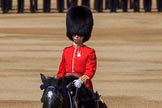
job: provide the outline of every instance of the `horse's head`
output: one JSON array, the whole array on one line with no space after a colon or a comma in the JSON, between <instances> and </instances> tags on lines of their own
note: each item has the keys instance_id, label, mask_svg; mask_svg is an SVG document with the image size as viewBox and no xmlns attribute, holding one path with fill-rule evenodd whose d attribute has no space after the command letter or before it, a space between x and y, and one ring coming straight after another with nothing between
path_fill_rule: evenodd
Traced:
<instances>
[{"instance_id":1,"label":"horse's head","mask_svg":"<svg viewBox=\"0 0 162 108\"><path fill-rule=\"evenodd\" d=\"M39 75L41 75L41 79L43 84L41 86L42 89L44 90L42 96L41 100L43 104L43 108L55 108L59 107L59 106L62 102L62 96L60 92L59 91L58 84L58 80L52 77L46 77L42 74Z\"/></svg>"},{"instance_id":2,"label":"horse's head","mask_svg":"<svg viewBox=\"0 0 162 108\"><path fill-rule=\"evenodd\" d=\"M80 105L84 105L84 107L82 108L94 108L93 104L93 94L91 90L89 90L84 84L79 90L77 89L76 91L76 87L74 85L73 80L77 79L76 77L72 76L65 77L63 78L57 79L53 77L45 77L42 73L41 75L41 79L43 84L41 85L41 89L45 90L43 92L43 94L41 100L43 104L43 108L71 108L72 106L73 100L71 100L75 97L72 97L77 95L78 99L79 106Z\"/></svg>"}]
</instances>

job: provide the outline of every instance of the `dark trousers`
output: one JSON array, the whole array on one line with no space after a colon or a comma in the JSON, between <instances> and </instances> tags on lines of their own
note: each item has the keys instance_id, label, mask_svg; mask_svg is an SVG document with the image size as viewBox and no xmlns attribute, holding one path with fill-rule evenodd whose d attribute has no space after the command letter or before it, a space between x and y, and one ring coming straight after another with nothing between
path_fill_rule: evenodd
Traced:
<instances>
[{"instance_id":1,"label":"dark trousers","mask_svg":"<svg viewBox=\"0 0 162 108\"><path fill-rule=\"evenodd\" d=\"M122 0L117 0L117 7L118 9L122 9Z\"/></svg>"},{"instance_id":2,"label":"dark trousers","mask_svg":"<svg viewBox=\"0 0 162 108\"><path fill-rule=\"evenodd\" d=\"M158 12L162 12L162 0L157 0L157 8Z\"/></svg>"},{"instance_id":3,"label":"dark trousers","mask_svg":"<svg viewBox=\"0 0 162 108\"><path fill-rule=\"evenodd\" d=\"M118 1L116 0L110 0L111 2L110 8L110 12L116 12L117 10L118 5Z\"/></svg>"},{"instance_id":4,"label":"dark trousers","mask_svg":"<svg viewBox=\"0 0 162 108\"><path fill-rule=\"evenodd\" d=\"M66 5L68 9L70 6L70 0L66 0Z\"/></svg>"},{"instance_id":5,"label":"dark trousers","mask_svg":"<svg viewBox=\"0 0 162 108\"><path fill-rule=\"evenodd\" d=\"M85 6L90 7L90 0L82 0L82 3L81 4Z\"/></svg>"},{"instance_id":6,"label":"dark trousers","mask_svg":"<svg viewBox=\"0 0 162 108\"><path fill-rule=\"evenodd\" d=\"M74 6L78 5L78 0L71 0L70 6Z\"/></svg>"},{"instance_id":7,"label":"dark trousers","mask_svg":"<svg viewBox=\"0 0 162 108\"><path fill-rule=\"evenodd\" d=\"M98 12L102 12L103 10L103 0L95 0L94 3L95 10Z\"/></svg>"},{"instance_id":8,"label":"dark trousers","mask_svg":"<svg viewBox=\"0 0 162 108\"><path fill-rule=\"evenodd\" d=\"M57 8L59 12L63 12L64 8L64 0L57 0Z\"/></svg>"},{"instance_id":9,"label":"dark trousers","mask_svg":"<svg viewBox=\"0 0 162 108\"><path fill-rule=\"evenodd\" d=\"M3 14L4 13L8 13L9 9L9 0L1 0L1 5Z\"/></svg>"},{"instance_id":10,"label":"dark trousers","mask_svg":"<svg viewBox=\"0 0 162 108\"><path fill-rule=\"evenodd\" d=\"M133 2L133 6L134 12L139 12L140 6L140 0L134 0Z\"/></svg>"},{"instance_id":11,"label":"dark trousers","mask_svg":"<svg viewBox=\"0 0 162 108\"><path fill-rule=\"evenodd\" d=\"M152 2L152 0L145 0L143 1L144 3L143 2L144 6L145 12L151 12Z\"/></svg>"},{"instance_id":12,"label":"dark trousers","mask_svg":"<svg viewBox=\"0 0 162 108\"><path fill-rule=\"evenodd\" d=\"M10 10L12 10L12 0L8 0L9 11Z\"/></svg>"},{"instance_id":13,"label":"dark trousers","mask_svg":"<svg viewBox=\"0 0 162 108\"><path fill-rule=\"evenodd\" d=\"M94 10L97 10L97 4L98 0L94 0Z\"/></svg>"},{"instance_id":14,"label":"dark trousers","mask_svg":"<svg viewBox=\"0 0 162 108\"><path fill-rule=\"evenodd\" d=\"M51 10L51 0L43 0L43 12L50 12Z\"/></svg>"},{"instance_id":15,"label":"dark trousers","mask_svg":"<svg viewBox=\"0 0 162 108\"><path fill-rule=\"evenodd\" d=\"M133 7L134 4L133 3L134 1L133 0L129 0L130 9L133 9L134 5Z\"/></svg>"},{"instance_id":16,"label":"dark trousers","mask_svg":"<svg viewBox=\"0 0 162 108\"><path fill-rule=\"evenodd\" d=\"M78 0L67 0L67 8L71 8L69 7L74 6L78 5Z\"/></svg>"},{"instance_id":17,"label":"dark trousers","mask_svg":"<svg viewBox=\"0 0 162 108\"><path fill-rule=\"evenodd\" d=\"M110 9L110 0L105 0L105 9Z\"/></svg>"},{"instance_id":18,"label":"dark trousers","mask_svg":"<svg viewBox=\"0 0 162 108\"><path fill-rule=\"evenodd\" d=\"M24 0L17 0L17 9L18 13L23 13L24 11Z\"/></svg>"},{"instance_id":19,"label":"dark trousers","mask_svg":"<svg viewBox=\"0 0 162 108\"><path fill-rule=\"evenodd\" d=\"M30 0L30 12L35 13L38 9L38 0Z\"/></svg>"},{"instance_id":20,"label":"dark trousers","mask_svg":"<svg viewBox=\"0 0 162 108\"><path fill-rule=\"evenodd\" d=\"M122 0L122 8L123 12L127 12L128 10L128 0Z\"/></svg>"}]
</instances>

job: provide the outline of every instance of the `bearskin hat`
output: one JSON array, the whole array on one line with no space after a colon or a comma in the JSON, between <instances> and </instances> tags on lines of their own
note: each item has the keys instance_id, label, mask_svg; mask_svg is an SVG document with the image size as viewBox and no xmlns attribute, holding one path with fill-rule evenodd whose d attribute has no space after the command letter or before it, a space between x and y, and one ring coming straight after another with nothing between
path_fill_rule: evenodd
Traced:
<instances>
[{"instance_id":1,"label":"bearskin hat","mask_svg":"<svg viewBox=\"0 0 162 108\"><path fill-rule=\"evenodd\" d=\"M75 7L71 7L67 12L66 17L66 28L67 32L66 33L67 37L71 40L73 40L72 36L76 35L81 36L83 36L84 37L83 42L88 41L91 36L91 34L93 27L93 16L91 11L88 7L82 6L73 6Z\"/></svg>"}]
</instances>

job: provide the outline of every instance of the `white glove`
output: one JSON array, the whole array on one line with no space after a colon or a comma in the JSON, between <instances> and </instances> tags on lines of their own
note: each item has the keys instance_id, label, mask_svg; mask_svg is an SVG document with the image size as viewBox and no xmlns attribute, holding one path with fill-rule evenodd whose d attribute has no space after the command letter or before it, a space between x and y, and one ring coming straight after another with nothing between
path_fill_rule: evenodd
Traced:
<instances>
[{"instance_id":1,"label":"white glove","mask_svg":"<svg viewBox=\"0 0 162 108\"><path fill-rule=\"evenodd\" d=\"M77 88L80 88L81 87L83 82L79 79L72 81L74 82L74 86Z\"/></svg>"}]
</instances>

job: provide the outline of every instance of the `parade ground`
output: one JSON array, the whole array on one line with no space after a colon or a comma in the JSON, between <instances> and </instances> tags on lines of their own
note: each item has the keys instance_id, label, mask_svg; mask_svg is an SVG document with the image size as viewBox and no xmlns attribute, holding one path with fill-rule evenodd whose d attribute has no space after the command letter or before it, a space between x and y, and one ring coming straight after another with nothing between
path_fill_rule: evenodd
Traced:
<instances>
[{"instance_id":1,"label":"parade ground","mask_svg":"<svg viewBox=\"0 0 162 108\"><path fill-rule=\"evenodd\" d=\"M93 79L94 87L95 91L99 91L109 108L161 108L162 104L162 17L162 13L155 12L149 13L139 12L141 13L135 13L131 12L125 13L120 12L116 13L94 13L94 27L91 39L87 42L85 44L95 49L97 56L97 70L94 78ZM40 72L48 76L54 76L57 72L61 57L63 48L72 44L71 43L66 36L65 20L66 14L64 13L57 13L40 13L32 14L28 13L22 14L13 13L5 14L0 14L0 108L41 108L42 104L40 100L42 93L42 91L38 88L41 83L40 76Z\"/></svg>"}]
</instances>

